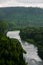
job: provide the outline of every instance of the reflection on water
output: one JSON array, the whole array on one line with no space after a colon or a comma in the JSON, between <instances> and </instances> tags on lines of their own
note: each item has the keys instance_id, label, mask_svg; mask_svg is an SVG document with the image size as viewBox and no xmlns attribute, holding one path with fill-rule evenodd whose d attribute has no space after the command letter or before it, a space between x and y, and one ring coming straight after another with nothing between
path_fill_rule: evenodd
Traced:
<instances>
[{"instance_id":1,"label":"reflection on water","mask_svg":"<svg viewBox=\"0 0 43 65\"><path fill-rule=\"evenodd\" d=\"M7 34L8 37L18 39L21 43L22 46L27 53L22 55L25 57L26 61L27 63L28 61L28 65L43 65L42 61L38 55L37 51L37 47L35 47L35 46L24 41L21 41L20 34L19 36L20 31L9 31Z\"/></svg>"}]
</instances>

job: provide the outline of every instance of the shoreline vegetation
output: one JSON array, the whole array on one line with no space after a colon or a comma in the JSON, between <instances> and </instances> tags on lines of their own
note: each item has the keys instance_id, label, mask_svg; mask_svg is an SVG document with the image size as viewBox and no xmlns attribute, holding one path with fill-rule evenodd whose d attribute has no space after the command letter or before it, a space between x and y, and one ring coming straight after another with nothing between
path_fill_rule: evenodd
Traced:
<instances>
[{"instance_id":1,"label":"shoreline vegetation","mask_svg":"<svg viewBox=\"0 0 43 65\"><path fill-rule=\"evenodd\" d=\"M14 8L10 7L7 7L9 8L0 8L0 48L1 46L0 51L0 61L1 65L27 65L27 63L26 63L24 58L23 57L23 52L21 52L23 49L19 42L17 41L19 40L9 39L10 38L6 37L6 33L9 31L20 30L20 35L21 39L31 43L37 46L38 48L38 54L43 61L43 9L38 8L34 8L30 7L31 8L27 8L21 7L23 8L19 7L21 8L17 7L18 8L14 7L16 8L12 7ZM16 60L17 64L14 62L13 63L14 59L13 57L17 58L16 59L15 62ZM15 51L15 52L14 51L14 50L12 51L11 52L12 48L13 46L13 49L15 48ZM23 58L19 57L21 53L22 57ZM19 45L16 47L17 42ZM14 47L14 44L16 46ZM17 48L20 47L20 49ZM19 51L20 52L17 51L18 49ZM14 56L14 53L16 54ZM13 52L13 54L11 53ZM17 53L17 57L16 55Z\"/></svg>"},{"instance_id":2,"label":"shoreline vegetation","mask_svg":"<svg viewBox=\"0 0 43 65\"><path fill-rule=\"evenodd\" d=\"M26 64L25 60L23 56L23 53L26 53L24 49L22 47L20 43L17 39L10 39L10 38L6 36L6 34L8 30L8 25L4 22L0 22L0 65L27 65L27 62Z\"/></svg>"},{"instance_id":3,"label":"shoreline vegetation","mask_svg":"<svg viewBox=\"0 0 43 65\"><path fill-rule=\"evenodd\" d=\"M27 63L25 62L25 59L23 58L23 54L25 51L24 52L21 52L22 50L20 51L20 49L23 49L19 42L18 42L18 40L16 40L16 43L14 39L10 39L6 37L6 33L7 33L7 31L9 30L9 25L5 21L2 21L0 22L0 47L1 47L0 51L2 51L2 52L0 52L0 63L2 63L2 65L4 65L7 61L9 65L15 62L12 61L12 59L9 60L8 59L6 59L6 54L9 54L10 51L8 51L5 49L5 44L7 49L7 46L8 46L8 48L10 47L8 45L12 44L12 42L13 42L13 46L14 46L14 44L16 45L17 42L19 44L19 46L15 48L17 54L20 55L17 51L16 48L18 49L19 46L21 46L19 50L20 52L21 52L21 55L22 55L22 62L20 61L20 62L22 65L27 65ZM37 28L37 27L27 27L22 29L16 29L16 30L20 30L20 37L21 37L21 39L31 43L35 45L38 47L38 54L43 61L43 27L39 27ZM19 58L19 56L18 56L18 58L16 57L17 59L21 60L21 58ZM11 51L11 54L12 54L12 51ZM7 55L10 58L9 55ZM5 54L3 55L4 52ZM3 57L1 55L3 55ZM6 61L4 59L6 59ZM4 50L3 50L4 47ZM19 65L19 64L16 64ZM3 44L3 43L5 43ZM13 49L11 48L11 49ZM14 56L15 57L15 55ZM18 62L19 63L19 61ZM13 41L12 40L13 40ZM12 41L12 42L11 42ZM13 41L14 41L14 42ZM6 44L7 44L7 45ZM11 47L12 47L12 46ZM23 64L22 63L23 63Z\"/></svg>"},{"instance_id":4,"label":"shoreline vegetation","mask_svg":"<svg viewBox=\"0 0 43 65\"><path fill-rule=\"evenodd\" d=\"M31 44L35 44L33 45L37 46L38 50L38 54L43 61L43 27L35 28L36 27L32 28L32 27L29 28L30 27L23 29L20 31L20 36L22 40L26 41Z\"/></svg>"}]
</instances>

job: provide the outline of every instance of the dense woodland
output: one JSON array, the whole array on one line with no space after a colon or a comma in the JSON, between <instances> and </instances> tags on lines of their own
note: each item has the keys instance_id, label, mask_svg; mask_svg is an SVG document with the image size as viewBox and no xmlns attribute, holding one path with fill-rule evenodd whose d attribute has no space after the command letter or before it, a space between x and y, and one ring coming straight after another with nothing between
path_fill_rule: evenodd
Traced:
<instances>
[{"instance_id":1,"label":"dense woodland","mask_svg":"<svg viewBox=\"0 0 43 65\"><path fill-rule=\"evenodd\" d=\"M6 34L8 30L8 24L5 22L1 22L0 25L0 65L27 65L27 63L26 63L24 58L23 57L23 53L26 53L22 47L20 43L17 39L11 39L6 36Z\"/></svg>"},{"instance_id":2,"label":"dense woodland","mask_svg":"<svg viewBox=\"0 0 43 65\"><path fill-rule=\"evenodd\" d=\"M43 9L37 8L31 8L33 7L28 8L24 7L26 8L22 7L10 7L8 8L0 8L0 65L26 65L25 60L23 57L23 53L26 53L22 47L19 41L15 39L11 39L7 37L6 38L6 33L11 30L14 30L12 31L16 30L20 30L21 32L20 33L21 39L31 43L37 46L38 48L38 54L41 58L43 61Z\"/></svg>"},{"instance_id":3,"label":"dense woodland","mask_svg":"<svg viewBox=\"0 0 43 65\"><path fill-rule=\"evenodd\" d=\"M9 23L10 27L17 28L23 28L29 26L43 26L43 9L39 8L35 8L29 7L25 8L27 7L8 7L6 8L0 8L0 20L7 20L7 23Z\"/></svg>"},{"instance_id":4,"label":"dense woodland","mask_svg":"<svg viewBox=\"0 0 43 65\"><path fill-rule=\"evenodd\" d=\"M29 43L30 42L32 44L36 45L38 48L38 54L41 58L42 60L43 58L43 27L36 28L38 27L34 28L36 27L32 27L30 28L29 26L28 28L22 29L20 33L21 39L27 41Z\"/></svg>"}]
</instances>

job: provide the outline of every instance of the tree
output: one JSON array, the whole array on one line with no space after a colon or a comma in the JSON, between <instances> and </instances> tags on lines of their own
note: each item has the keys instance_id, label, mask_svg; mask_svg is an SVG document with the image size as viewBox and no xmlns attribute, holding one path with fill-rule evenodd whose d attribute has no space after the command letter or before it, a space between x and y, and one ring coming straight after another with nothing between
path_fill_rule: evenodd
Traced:
<instances>
[{"instance_id":1,"label":"tree","mask_svg":"<svg viewBox=\"0 0 43 65\"><path fill-rule=\"evenodd\" d=\"M22 47L19 41L15 39L10 39L4 35L0 35L0 65L26 65L25 61L23 57L23 53L25 52Z\"/></svg>"},{"instance_id":2,"label":"tree","mask_svg":"<svg viewBox=\"0 0 43 65\"><path fill-rule=\"evenodd\" d=\"M0 33L5 34L6 34L7 30L8 32L8 27L9 27L7 22L3 21L0 21Z\"/></svg>"}]
</instances>

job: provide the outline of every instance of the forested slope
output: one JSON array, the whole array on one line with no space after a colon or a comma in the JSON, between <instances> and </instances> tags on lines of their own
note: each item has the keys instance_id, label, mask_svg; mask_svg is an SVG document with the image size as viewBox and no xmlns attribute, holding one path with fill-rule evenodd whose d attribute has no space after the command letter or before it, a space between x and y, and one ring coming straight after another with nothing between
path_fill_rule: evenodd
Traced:
<instances>
[{"instance_id":1,"label":"forested slope","mask_svg":"<svg viewBox=\"0 0 43 65\"><path fill-rule=\"evenodd\" d=\"M8 22L16 27L19 26L17 27L21 27L34 26L43 26L43 9L37 8L27 7L29 8L23 7L9 7L5 8L0 8L0 20L7 20Z\"/></svg>"},{"instance_id":2,"label":"forested slope","mask_svg":"<svg viewBox=\"0 0 43 65\"><path fill-rule=\"evenodd\" d=\"M37 45L38 50L38 54L41 58L43 61L43 27L41 27L37 28L33 27L28 28L30 27L23 29L22 29L20 33L20 35L21 39L27 41L27 42L35 45L36 47Z\"/></svg>"},{"instance_id":3,"label":"forested slope","mask_svg":"<svg viewBox=\"0 0 43 65\"><path fill-rule=\"evenodd\" d=\"M23 53L25 53L24 49L22 47L20 42L16 39L10 39L10 38L6 36L6 34L8 30L8 24L7 23L3 21L3 23L1 20L0 27L0 65L27 65L27 62L26 64L25 60L23 56Z\"/></svg>"}]
</instances>

